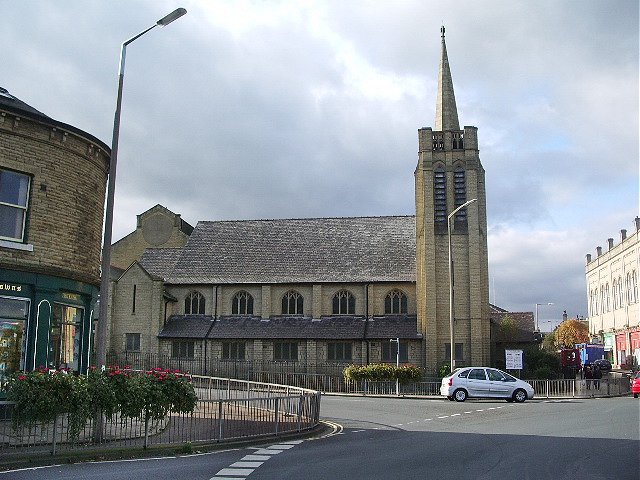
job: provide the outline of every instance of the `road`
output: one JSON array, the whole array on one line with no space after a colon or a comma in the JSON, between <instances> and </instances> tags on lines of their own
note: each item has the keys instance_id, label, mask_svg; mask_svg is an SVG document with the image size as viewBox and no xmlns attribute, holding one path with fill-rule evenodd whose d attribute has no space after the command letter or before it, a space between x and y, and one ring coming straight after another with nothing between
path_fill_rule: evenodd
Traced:
<instances>
[{"instance_id":1,"label":"road","mask_svg":"<svg viewBox=\"0 0 640 480\"><path fill-rule=\"evenodd\" d=\"M266 444L261 448L253 447L183 457L60 466L0 473L0 480L57 478L72 479L171 479L218 480L247 478L251 480L378 479L429 479L434 478L477 479L595 479L640 480L640 402L632 397L551 401L535 400L519 404L494 401L470 401L459 403L442 400L396 399L360 397L322 397L322 418L341 426L334 434L311 440Z\"/></svg>"}]
</instances>

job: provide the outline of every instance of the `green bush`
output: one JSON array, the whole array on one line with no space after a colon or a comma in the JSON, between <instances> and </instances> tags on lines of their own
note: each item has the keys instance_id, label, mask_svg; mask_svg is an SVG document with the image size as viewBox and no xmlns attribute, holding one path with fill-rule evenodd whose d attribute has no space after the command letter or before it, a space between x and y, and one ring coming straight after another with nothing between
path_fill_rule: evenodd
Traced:
<instances>
[{"instance_id":1,"label":"green bush","mask_svg":"<svg viewBox=\"0 0 640 480\"><path fill-rule=\"evenodd\" d=\"M157 369L146 372L134 372L129 368L110 367L103 372L92 368L86 376L73 375L64 370L58 371L42 369L26 373L19 373L12 376L8 385L8 400L15 402L12 417L14 429L39 423L51 423L61 414L68 414L70 436L75 439L84 428L88 419L99 411L111 418L116 412L125 417L143 417L147 419L161 419L170 411L181 413L190 413L195 409L197 398L194 388L188 378L177 371Z\"/></svg>"},{"instance_id":2,"label":"green bush","mask_svg":"<svg viewBox=\"0 0 640 480\"><path fill-rule=\"evenodd\" d=\"M397 367L391 364L371 364L362 366L352 365L346 367L343 371L344 378L348 381L360 381L364 380L371 381L393 381L397 380L401 383L408 383L421 381L422 373L418 367L411 365L405 365Z\"/></svg>"}]
</instances>

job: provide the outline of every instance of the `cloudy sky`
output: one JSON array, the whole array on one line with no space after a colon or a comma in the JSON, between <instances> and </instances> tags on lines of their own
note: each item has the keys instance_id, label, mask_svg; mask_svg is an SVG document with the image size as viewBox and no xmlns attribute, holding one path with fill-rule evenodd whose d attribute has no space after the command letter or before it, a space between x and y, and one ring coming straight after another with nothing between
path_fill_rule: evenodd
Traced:
<instances>
[{"instance_id":1,"label":"cloudy sky","mask_svg":"<svg viewBox=\"0 0 640 480\"><path fill-rule=\"evenodd\" d=\"M57 120L74 125L111 144L120 44L182 5L189 13L164 29L157 28L128 46L114 218L114 240L134 230L136 216L159 202L195 226L198 220L320 217L415 214L413 174L417 160L417 129L434 125L441 24L446 26L448 51L461 124L479 127L480 154L487 180L491 302L515 311L533 311L539 302L540 327L545 331L560 320L564 309L571 316L586 315L585 257L612 237L618 242L621 228L633 231L633 219L639 214L638 87L638 0L439 1L411 0L244 1L76 0L1 1L0 29L3 39L0 85L25 102Z\"/></svg>"}]
</instances>

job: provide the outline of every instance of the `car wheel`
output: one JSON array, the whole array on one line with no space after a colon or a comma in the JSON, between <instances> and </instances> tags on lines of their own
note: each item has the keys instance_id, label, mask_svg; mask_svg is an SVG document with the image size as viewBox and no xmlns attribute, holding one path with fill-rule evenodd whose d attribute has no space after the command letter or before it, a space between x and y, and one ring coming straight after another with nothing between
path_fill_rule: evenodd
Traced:
<instances>
[{"instance_id":1,"label":"car wheel","mask_svg":"<svg viewBox=\"0 0 640 480\"><path fill-rule=\"evenodd\" d=\"M512 398L514 402L522 403L527 399L527 395L525 391L521 389L517 389L513 394Z\"/></svg>"},{"instance_id":2,"label":"car wheel","mask_svg":"<svg viewBox=\"0 0 640 480\"><path fill-rule=\"evenodd\" d=\"M635 393L633 394L634 398L638 398L639 394Z\"/></svg>"},{"instance_id":3,"label":"car wheel","mask_svg":"<svg viewBox=\"0 0 640 480\"><path fill-rule=\"evenodd\" d=\"M467 396L467 392L463 389L459 389L454 392L454 397L455 401L459 402L463 402L466 400Z\"/></svg>"}]
</instances>

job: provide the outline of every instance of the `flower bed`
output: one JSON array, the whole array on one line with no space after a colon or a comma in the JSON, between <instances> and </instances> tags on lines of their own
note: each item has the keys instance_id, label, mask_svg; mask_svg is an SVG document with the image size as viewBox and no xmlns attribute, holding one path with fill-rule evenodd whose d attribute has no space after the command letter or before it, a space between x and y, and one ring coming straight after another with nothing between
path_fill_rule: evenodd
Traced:
<instances>
[{"instance_id":1,"label":"flower bed","mask_svg":"<svg viewBox=\"0 0 640 480\"><path fill-rule=\"evenodd\" d=\"M181 413L191 413L196 408L197 396L188 376L178 371L171 371L157 368L146 372L133 371L128 367L111 366L103 371L92 368L87 375L74 375L65 370L53 370L41 368L31 372L12 375L8 385L8 400L15 402L12 414L13 429L37 424L54 422L59 414L67 414L69 423L69 435L75 439L84 428L88 420L99 412L109 417L118 414L122 417L156 420L164 418L169 411Z\"/></svg>"}]
</instances>

